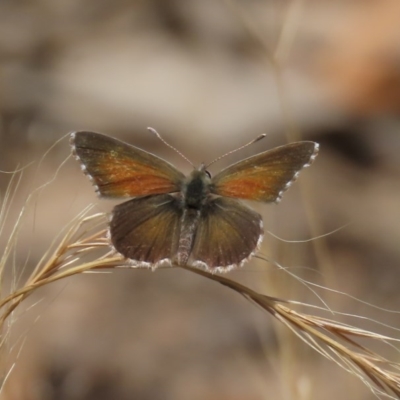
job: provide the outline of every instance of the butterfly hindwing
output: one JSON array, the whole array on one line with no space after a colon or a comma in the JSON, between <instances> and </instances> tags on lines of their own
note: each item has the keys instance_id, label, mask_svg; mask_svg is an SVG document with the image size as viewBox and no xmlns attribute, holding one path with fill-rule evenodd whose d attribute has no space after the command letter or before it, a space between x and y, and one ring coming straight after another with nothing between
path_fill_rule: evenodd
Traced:
<instances>
[{"instance_id":1,"label":"butterfly hindwing","mask_svg":"<svg viewBox=\"0 0 400 400\"><path fill-rule=\"evenodd\" d=\"M218 197L207 202L204 206L199 220L191 254L191 258L194 266L204 268L216 272L223 272L242 265L257 249L261 242L263 235L263 229L261 216L236 200Z\"/></svg>"},{"instance_id":2,"label":"butterfly hindwing","mask_svg":"<svg viewBox=\"0 0 400 400\"><path fill-rule=\"evenodd\" d=\"M71 144L73 148L73 153L80 162L84 171L91 179L100 195L108 197L132 197L153 194L178 192L184 175L169 163L143 150L108 136L97 133L80 131L71 134Z\"/></svg>"},{"instance_id":3,"label":"butterfly hindwing","mask_svg":"<svg viewBox=\"0 0 400 400\"><path fill-rule=\"evenodd\" d=\"M110 225L110 233L111 241L115 249L127 258L131 259L136 265L151 266L157 266L157 263L165 262L170 263L177 250L179 240L180 228L180 223L182 215L182 206L180 202L176 197L166 194L154 195L133 199L118 205L114 208Z\"/></svg>"},{"instance_id":4,"label":"butterfly hindwing","mask_svg":"<svg viewBox=\"0 0 400 400\"><path fill-rule=\"evenodd\" d=\"M280 201L282 194L291 184L297 177L300 170L310 165L318 154L318 143L304 141L289 144L272 149L241 161L228 167L216 175L212 181L211 191L217 195L252 200L266 202L276 202Z\"/></svg>"}]
</instances>

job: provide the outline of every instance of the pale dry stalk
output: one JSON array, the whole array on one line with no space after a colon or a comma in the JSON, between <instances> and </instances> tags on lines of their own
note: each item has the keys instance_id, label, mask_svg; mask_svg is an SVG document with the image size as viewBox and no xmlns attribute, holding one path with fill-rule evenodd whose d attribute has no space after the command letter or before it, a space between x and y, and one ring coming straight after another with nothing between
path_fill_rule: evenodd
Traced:
<instances>
[{"instance_id":1,"label":"pale dry stalk","mask_svg":"<svg viewBox=\"0 0 400 400\"><path fill-rule=\"evenodd\" d=\"M400 398L400 375L395 371L400 369L400 365L386 359L362 346L356 342L357 338L365 338L383 341L387 343L397 341L393 338L347 325L328 319L302 313L288 307L289 301L279 299L264 295L226 277L195 268L187 266L182 268L219 283L235 291L268 312L288 327L317 352L337 363L348 371L358 376L379 397ZM38 288L48 284L80 273L120 267L133 268L123 257L109 251L109 243L104 226L105 221L104 214L98 214L87 217L84 212L74 220L54 251L46 253L33 272L22 287L17 289L0 301L0 308L2 312L0 319L0 325L2 329L7 318L24 300ZM91 257L94 261L82 262L83 256ZM98 254L100 249L103 253L99 258Z\"/></svg>"}]
</instances>

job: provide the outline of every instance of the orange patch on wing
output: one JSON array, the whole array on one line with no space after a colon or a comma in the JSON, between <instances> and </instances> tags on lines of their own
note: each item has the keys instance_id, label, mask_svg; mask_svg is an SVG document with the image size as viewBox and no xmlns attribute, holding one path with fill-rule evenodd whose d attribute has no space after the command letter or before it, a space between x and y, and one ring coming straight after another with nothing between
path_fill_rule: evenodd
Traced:
<instances>
[{"instance_id":1,"label":"orange patch on wing","mask_svg":"<svg viewBox=\"0 0 400 400\"><path fill-rule=\"evenodd\" d=\"M111 196L132 197L140 195L158 194L171 192L179 190L176 183L172 181L170 176L161 172L159 168L155 168L148 164L138 162L128 157L114 156L113 151L106 153L101 158L101 163L97 165L95 173L91 175L98 187L101 194Z\"/></svg>"},{"instance_id":2,"label":"orange patch on wing","mask_svg":"<svg viewBox=\"0 0 400 400\"><path fill-rule=\"evenodd\" d=\"M226 181L222 180L216 187L216 191L219 195L257 201L274 200L282 186L282 179L278 176L248 176L236 178L236 179L227 177Z\"/></svg>"}]
</instances>

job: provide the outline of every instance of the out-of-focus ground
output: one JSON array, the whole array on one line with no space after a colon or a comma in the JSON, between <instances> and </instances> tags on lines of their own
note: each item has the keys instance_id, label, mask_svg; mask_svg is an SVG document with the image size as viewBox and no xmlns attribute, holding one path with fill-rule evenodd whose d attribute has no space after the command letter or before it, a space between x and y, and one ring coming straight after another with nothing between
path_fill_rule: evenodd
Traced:
<instances>
[{"instance_id":1,"label":"out-of-focus ground","mask_svg":"<svg viewBox=\"0 0 400 400\"><path fill-rule=\"evenodd\" d=\"M0 2L0 169L9 171L36 161L26 170L0 242L2 250L14 221L32 189L50 180L70 151L66 136L43 160L44 151L70 131L83 129L104 132L156 153L188 173L191 167L145 130L151 125L196 164L209 161L266 131L268 138L211 167L214 172L229 163L299 137L320 142L321 150L316 162L286 194L280 205L252 205L264 216L265 228L283 239L305 240L344 227L339 231L312 242L286 243L266 234L262 252L299 276L387 309L399 310L400 252L400 3L396 0L346 1L200 1L154 0L148 1L4 0ZM44 287L26 302L26 311L18 313L10 341L13 351L1 353L6 364L16 364L1 395L1 399L97 399L205 399L374 399L358 380L316 354L266 314L227 289L190 273L173 269L154 272L140 270L84 275ZM73 159L69 159L49 186L33 202L19 232L19 244L13 260L17 270L6 273L4 287L22 273L22 280L39 260L61 228L89 203L96 202L96 210L110 210L114 202L97 200L92 187ZM256 260L229 276L270 295L321 304L315 295L275 266ZM399 315L372 308L345 296L319 291L333 309L365 316L400 328ZM3 199L10 175L0 173L0 194ZM357 324L384 333L397 334L361 320Z\"/></svg>"}]
</instances>

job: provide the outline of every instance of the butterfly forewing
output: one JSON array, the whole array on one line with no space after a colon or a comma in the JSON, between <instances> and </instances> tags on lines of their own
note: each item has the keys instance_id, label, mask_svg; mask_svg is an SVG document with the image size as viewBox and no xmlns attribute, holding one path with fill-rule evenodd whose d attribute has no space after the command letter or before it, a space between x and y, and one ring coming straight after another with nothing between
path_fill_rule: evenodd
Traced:
<instances>
[{"instance_id":1,"label":"butterfly forewing","mask_svg":"<svg viewBox=\"0 0 400 400\"><path fill-rule=\"evenodd\" d=\"M116 250L127 258L131 259L135 264L146 266L157 266L157 263L166 262L170 263L177 250L179 240L180 228L180 222L182 215L182 207L180 201L176 198L167 194L155 195L133 199L116 206L113 211L112 218L110 224L110 233L111 241Z\"/></svg>"},{"instance_id":2,"label":"butterfly forewing","mask_svg":"<svg viewBox=\"0 0 400 400\"><path fill-rule=\"evenodd\" d=\"M263 233L262 220L260 215L237 201L232 199L218 197L204 205L198 225L191 256L194 266L201 267L216 272L223 272L242 265L257 249L262 239Z\"/></svg>"},{"instance_id":3,"label":"butterfly forewing","mask_svg":"<svg viewBox=\"0 0 400 400\"><path fill-rule=\"evenodd\" d=\"M318 144L304 141L281 146L241 161L228 167L215 176L212 181L211 191L216 194L223 196L266 202L276 202L280 200L283 193L297 177L300 170L305 167L310 165L317 155L318 149Z\"/></svg>"},{"instance_id":4,"label":"butterfly forewing","mask_svg":"<svg viewBox=\"0 0 400 400\"><path fill-rule=\"evenodd\" d=\"M98 193L103 196L110 197L132 197L153 194L179 192L184 175L170 164L163 160L145 151L113 138L95 132L76 132L70 135L74 154L81 163L84 171L91 179L95 185Z\"/></svg>"}]
</instances>

